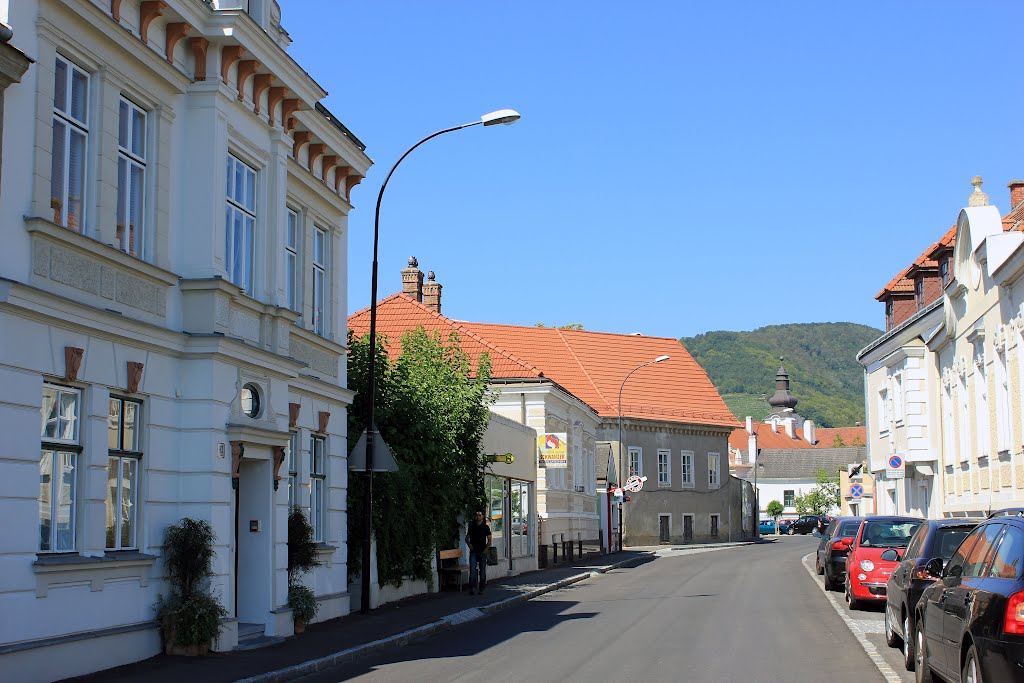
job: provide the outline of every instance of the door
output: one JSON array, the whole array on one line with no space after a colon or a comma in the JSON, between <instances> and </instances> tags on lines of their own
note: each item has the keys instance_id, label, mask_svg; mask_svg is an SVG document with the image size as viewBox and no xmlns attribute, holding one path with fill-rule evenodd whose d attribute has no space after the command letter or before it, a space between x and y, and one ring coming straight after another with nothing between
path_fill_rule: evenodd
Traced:
<instances>
[{"instance_id":1,"label":"door","mask_svg":"<svg viewBox=\"0 0 1024 683\"><path fill-rule=\"evenodd\" d=\"M943 638L946 652L945 669L951 676L960 669L960 644L977 590L987 571L993 549L1004 525L992 523L979 528L982 532L978 540L965 555L962 572L958 580L951 580L947 590L943 591Z\"/></svg>"},{"instance_id":2,"label":"door","mask_svg":"<svg viewBox=\"0 0 1024 683\"><path fill-rule=\"evenodd\" d=\"M267 447L264 459L255 459L264 454L262 447L246 445L246 456L240 463L237 494L235 539L237 564L235 569L236 615L240 623L265 625L271 613L271 591L274 572L271 564L272 556L272 500L270 454Z\"/></svg>"},{"instance_id":3,"label":"door","mask_svg":"<svg viewBox=\"0 0 1024 683\"><path fill-rule=\"evenodd\" d=\"M670 543L670 515L666 514L661 514L659 517L659 541L662 543Z\"/></svg>"},{"instance_id":4,"label":"door","mask_svg":"<svg viewBox=\"0 0 1024 683\"><path fill-rule=\"evenodd\" d=\"M684 525L684 529L683 531L684 541L691 541L693 538L693 515L683 515Z\"/></svg>"}]
</instances>

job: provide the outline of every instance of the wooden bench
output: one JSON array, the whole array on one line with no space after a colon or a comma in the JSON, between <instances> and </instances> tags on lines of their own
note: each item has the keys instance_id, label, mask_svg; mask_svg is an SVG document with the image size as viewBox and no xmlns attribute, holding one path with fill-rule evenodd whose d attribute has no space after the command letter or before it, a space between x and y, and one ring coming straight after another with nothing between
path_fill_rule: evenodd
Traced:
<instances>
[{"instance_id":1,"label":"wooden bench","mask_svg":"<svg viewBox=\"0 0 1024 683\"><path fill-rule=\"evenodd\" d=\"M463 574L468 579L470 568L468 564L462 564L461 560L463 553L462 549L440 550L437 555L437 569L439 576L441 588L444 584L444 577L450 577L455 576L459 590L461 593L463 582Z\"/></svg>"}]
</instances>

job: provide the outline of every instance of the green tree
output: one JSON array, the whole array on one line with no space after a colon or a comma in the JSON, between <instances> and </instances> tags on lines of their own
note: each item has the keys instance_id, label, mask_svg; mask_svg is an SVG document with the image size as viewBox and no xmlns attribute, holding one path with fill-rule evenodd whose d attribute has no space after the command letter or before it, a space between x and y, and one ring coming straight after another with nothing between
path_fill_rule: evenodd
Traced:
<instances>
[{"instance_id":1,"label":"green tree","mask_svg":"<svg viewBox=\"0 0 1024 683\"><path fill-rule=\"evenodd\" d=\"M782 503L777 500L773 500L767 505L766 512L769 517L776 519L782 515L784 511L784 507Z\"/></svg>"},{"instance_id":2,"label":"green tree","mask_svg":"<svg viewBox=\"0 0 1024 683\"><path fill-rule=\"evenodd\" d=\"M832 446L835 448L846 447L846 444L841 434L837 433L835 436Z\"/></svg>"},{"instance_id":3,"label":"green tree","mask_svg":"<svg viewBox=\"0 0 1024 683\"><path fill-rule=\"evenodd\" d=\"M838 508L840 503L839 479L838 472L830 474L824 468L819 468L816 473L817 482L814 488L805 495L798 497L805 508L801 510L799 503L797 512L822 515L828 514Z\"/></svg>"},{"instance_id":4,"label":"green tree","mask_svg":"<svg viewBox=\"0 0 1024 683\"><path fill-rule=\"evenodd\" d=\"M384 350L388 341L380 338L376 352L377 362L375 421L400 466L397 473L375 473L373 487L374 502L373 529L377 540L378 583L399 586L406 576L432 582L431 560L436 549L453 547L459 539L459 517L486 506L483 483L486 464L480 443L489 421L490 358L485 353L477 360L475 371L471 359L462 351L457 333L446 337L417 328L401 336L399 357L391 360ZM366 426L365 397L370 354L368 336L349 339L349 386L360 394L349 412L348 432L353 442ZM365 488L363 475L353 474L348 491L349 571L353 574L360 572Z\"/></svg>"}]
</instances>

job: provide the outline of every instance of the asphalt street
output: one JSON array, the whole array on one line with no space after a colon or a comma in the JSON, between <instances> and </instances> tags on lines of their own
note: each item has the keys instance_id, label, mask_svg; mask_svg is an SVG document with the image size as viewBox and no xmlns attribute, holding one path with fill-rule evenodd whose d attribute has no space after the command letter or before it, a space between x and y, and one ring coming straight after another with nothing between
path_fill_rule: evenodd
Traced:
<instances>
[{"instance_id":1,"label":"asphalt street","mask_svg":"<svg viewBox=\"0 0 1024 683\"><path fill-rule=\"evenodd\" d=\"M873 683L885 679L802 564L802 558L817 547L816 537L777 537L770 543L705 552L662 549L656 559L601 575L485 618L475 620L428 638L301 679L305 683L331 683L344 680L375 681L620 681L629 680L702 681Z\"/></svg>"}]
</instances>

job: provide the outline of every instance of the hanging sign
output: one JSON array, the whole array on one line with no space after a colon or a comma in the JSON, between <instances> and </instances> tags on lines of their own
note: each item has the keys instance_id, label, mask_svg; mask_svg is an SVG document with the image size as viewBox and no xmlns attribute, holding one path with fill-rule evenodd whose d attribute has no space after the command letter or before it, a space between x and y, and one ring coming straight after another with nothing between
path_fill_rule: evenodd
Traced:
<instances>
[{"instance_id":1,"label":"hanging sign","mask_svg":"<svg viewBox=\"0 0 1024 683\"><path fill-rule=\"evenodd\" d=\"M890 456L887 462L886 475L887 479L893 480L898 479L904 479L905 477L906 464L900 455L893 454L895 455Z\"/></svg>"},{"instance_id":2,"label":"hanging sign","mask_svg":"<svg viewBox=\"0 0 1024 683\"><path fill-rule=\"evenodd\" d=\"M559 468L563 469L567 468L567 433L548 433L538 436L539 464L542 467L552 469Z\"/></svg>"},{"instance_id":3,"label":"hanging sign","mask_svg":"<svg viewBox=\"0 0 1024 683\"><path fill-rule=\"evenodd\" d=\"M631 475L624 486L624 489L631 492L638 492L642 490L644 483L648 478L645 476Z\"/></svg>"},{"instance_id":4,"label":"hanging sign","mask_svg":"<svg viewBox=\"0 0 1024 683\"><path fill-rule=\"evenodd\" d=\"M485 454L485 457L488 462L496 463L513 464L515 457L513 453L505 453L503 454Z\"/></svg>"}]
</instances>

